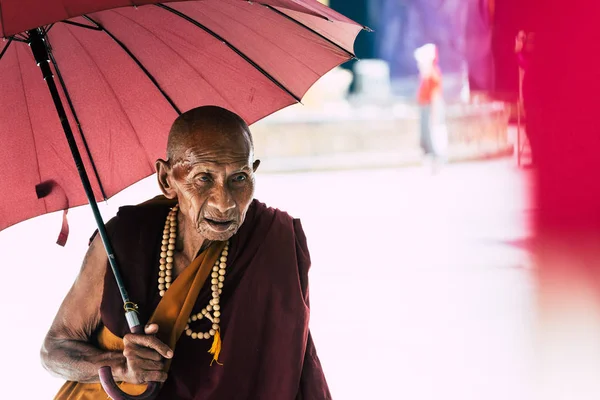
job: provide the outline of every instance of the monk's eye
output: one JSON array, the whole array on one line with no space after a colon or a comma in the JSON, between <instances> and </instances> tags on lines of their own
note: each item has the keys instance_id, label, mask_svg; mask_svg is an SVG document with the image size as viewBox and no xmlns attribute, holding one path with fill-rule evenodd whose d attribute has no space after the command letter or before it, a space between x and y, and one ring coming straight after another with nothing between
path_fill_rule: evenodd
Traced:
<instances>
[{"instance_id":1,"label":"monk's eye","mask_svg":"<svg viewBox=\"0 0 600 400\"><path fill-rule=\"evenodd\" d=\"M233 179L232 179L234 183L239 183L243 182L247 180L247 176L245 174L241 174L234 176Z\"/></svg>"},{"instance_id":2,"label":"monk's eye","mask_svg":"<svg viewBox=\"0 0 600 400\"><path fill-rule=\"evenodd\" d=\"M210 178L208 175L197 175L194 179L195 182L200 183L205 183L210 182L211 179Z\"/></svg>"}]
</instances>

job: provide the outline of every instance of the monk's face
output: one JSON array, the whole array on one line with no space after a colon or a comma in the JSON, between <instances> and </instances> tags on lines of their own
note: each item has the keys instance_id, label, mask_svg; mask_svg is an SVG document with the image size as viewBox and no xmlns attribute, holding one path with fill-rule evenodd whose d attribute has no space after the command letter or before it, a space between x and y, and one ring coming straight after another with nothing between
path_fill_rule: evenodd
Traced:
<instances>
[{"instance_id":1,"label":"monk's face","mask_svg":"<svg viewBox=\"0 0 600 400\"><path fill-rule=\"evenodd\" d=\"M194 228L204 239L214 241L224 241L232 237L242 224L254 193L254 173L259 161L254 162L251 146L241 126L229 124L228 127L203 128L201 132L193 132L180 147L179 155L168 161L168 181L178 200L185 225ZM231 129L240 129L232 133Z\"/></svg>"}]
</instances>

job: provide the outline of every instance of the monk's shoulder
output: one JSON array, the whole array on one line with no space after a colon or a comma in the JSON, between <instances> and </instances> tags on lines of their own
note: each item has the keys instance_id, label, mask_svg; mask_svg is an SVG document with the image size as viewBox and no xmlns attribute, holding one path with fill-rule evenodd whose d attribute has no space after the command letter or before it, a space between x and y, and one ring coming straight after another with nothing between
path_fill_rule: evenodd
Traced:
<instances>
[{"instance_id":1,"label":"monk's shoulder","mask_svg":"<svg viewBox=\"0 0 600 400\"><path fill-rule=\"evenodd\" d=\"M266 204L256 199L251 204L248 213L254 223L269 223L293 228L294 221L299 221L299 219L292 216L287 212L278 208Z\"/></svg>"},{"instance_id":2,"label":"monk's shoulder","mask_svg":"<svg viewBox=\"0 0 600 400\"><path fill-rule=\"evenodd\" d=\"M249 210L249 216L251 213L252 224L256 226L268 226L268 230L274 232L286 232L293 235L298 240L304 244L307 242L300 218L291 215L287 212L278 208L266 205L266 204L254 199Z\"/></svg>"}]
</instances>

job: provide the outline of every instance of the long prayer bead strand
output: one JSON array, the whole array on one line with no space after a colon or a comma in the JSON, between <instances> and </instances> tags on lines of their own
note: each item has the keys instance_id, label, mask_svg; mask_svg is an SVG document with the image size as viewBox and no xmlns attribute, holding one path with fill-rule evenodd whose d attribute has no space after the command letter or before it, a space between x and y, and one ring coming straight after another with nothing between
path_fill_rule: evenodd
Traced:
<instances>
[{"instance_id":1,"label":"long prayer bead strand","mask_svg":"<svg viewBox=\"0 0 600 400\"><path fill-rule=\"evenodd\" d=\"M169 213L166 219L161 247L158 286L160 297L164 296L165 291L169 288L172 281L172 274L175 248L177 237L177 219L178 205L176 205Z\"/></svg>"},{"instance_id":2,"label":"long prayer bead strand","mask_svg":"<svg viewBox=\"0 0 600 400\"><path fill-rule=\"evenodd\" d=\"M215 336L220 329L220 318L221 314L220 299L225 279L229 246L229 242L227 242L219 258L215 263L212 269L211 276L211 284L212 298L207 306L198 313L191 316L188 320L185 329L185 333L193 339L209 339ZM163 297L172 282L172 274L174 259L174 254L177 237L177 220L178 204L168 214L163 232L163 238L161 247L158 286L160 296ZM212 328L207 332L194 332L190 327L190 323L206 318L212 322Z\"/></svg>"}]
</instances>

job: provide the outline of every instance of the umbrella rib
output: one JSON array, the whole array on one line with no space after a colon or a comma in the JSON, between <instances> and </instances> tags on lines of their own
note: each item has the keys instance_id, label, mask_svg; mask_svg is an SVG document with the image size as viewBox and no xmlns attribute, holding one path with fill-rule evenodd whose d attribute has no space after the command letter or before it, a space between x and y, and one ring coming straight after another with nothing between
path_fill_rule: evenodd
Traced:
<instances>
[{"instance_id":1,"label":"umbrella rib","mask_svg":"<svg viewBox=\"0 0 600 400\"><path fill-rule=\"evenodd\" d=\"M64 21L59 21L66 24L73 25L79 27L96 31L102 31L102 28L96 24L96 26L91 26L79 23L73 21L63 20Z\"/></svg>"},{"instance_id":2,"label":"umbrella rib","mask_svg":"<svg viewBox=\"0 0 600 400\"><path fill-rule=\"evenodd\" d=\"M52 63L56 72L58 79L62 88L70 110L74 118L79 133L81 138L84 145L85 150L87 154L102 195L104 200L107 200L107 196L103 186L96 166L90 150L85 136L82 129L80 122L69 94L68 90L64 81L58 65L52 51L48 51L49 56ZM48 40L48 46L50 50L51 48L48 36L45 40Z\"/></svg>"},{"instance_id":3,"label":"umbrella rib","mask_svg":"<svg viewBox=\"0 0 600 400\"><path fill-rule=\"evenodd\" d=\"M1 60L3 56L11 44L13 40L13 39L11 36L8 40L7 44L4 47L0 53L0 58Z\"/></svg>"},{"instance_id":4,"label":"umbrella rib","mask_svg":"<svg viewBox=\"0 0 600 400\"><path fill-rule=\"evenodd\" d=\"M332 40L323 35L292 17L277 9L269 5L263 5L269 9L281 16L293 22L309 31L344 52L353 59L357 58L355 54L349 51L340 45L336 43Z\"/></svg>"},{"instance_id":5,"label":"umbrella rib","mask_svg":"<svg viewBox=\"0 0 600 400\"><path fill-rule=\"evenodd\" d=\"M143 29L151 35L158 41L159 41L174 51L175 54L181 58L181 60L197 73L199 77L205 81L207 85L208 85L218 94L233 110L234 106L230 102L230 101L220 94L219 90L209 80L205 78L201 70L200 70L192 63L185 59L185 57L178 51L169 46L167 42L161 38L154 32L139 22L121 13L117 13L122 17L129 20L132 24L136 24L138 26Z\"/></svg>"},{"instance_id":6,"label":"umbrella rib","mask_svg":"<svg viewBox=\"0 0 600 400\"><path fill-rule=\"evenodd\" d=\"M127 112L121 100L117 94L115 89L100 66L93 57L90 49L85 47L78 38L78 37L71 32L73 40L79 44L81 48L87 55L92 62L99 76L103 81L107 87L112 93L114 97L115 103L119 106L131 128L139 146L145 150L144 145L143 145L139 134L135 128L130 116ZM154 171L154 169L151 161L146 157L149 169L151 172L147 175L151 175ZM112 139L109 135L109 140L113 140Z\"/></svg>"},{"instance_id":7,"label":"umbrella rib","mask_svg":"<svg viewBox=\"0 0 600 400\"><path fill-rule=\"evenodd\" d=\"M103 26L87 15L83 15L83 17L96 25L100 30L104 32L120 46L130 57L144 73L159 91L167 101L177 113L178 115L182 114L181 110L176 106L174 102L166 92L165 92L156 79L143 65L134 54L130 51L128 47Z\"/></svg>"},{"instance_id":8,"label":"umbrella rib","mask_svg":"<svg viewBox=\"0 0 600 400\"><path fill-rule=\"evenodd\" d=\"M296 102L300 103L301 99L292 92L274 77L256 63L240 50L215 32L194 19L183 13L164 4L158 3L154 5L159 7L176 15L198 27L226 45L233 51L251 65L268 79L294 99Z\"/></svg>"},{"instance_id":9,"label":"umbrella rib","mask_svg":"<svg viewBox=\"0 0 600 400\"><path fill-rule=\"evenodd\" d=\"M11 37L12 39L13 40L19 42L24 43L29 45L29 42L27 38L20 37L20 36L15 35Z\"/></svg>"}]
</instances>

